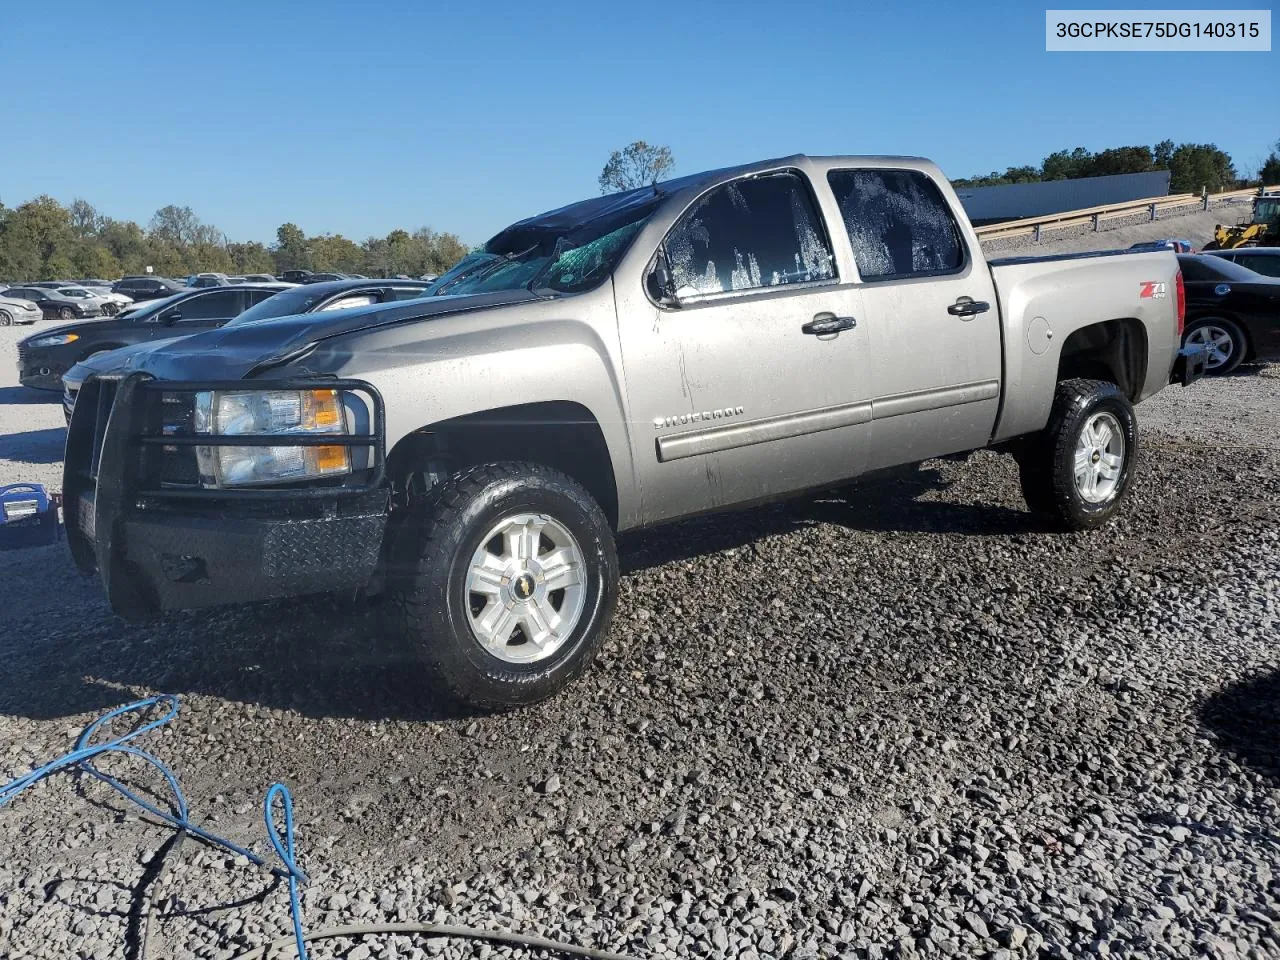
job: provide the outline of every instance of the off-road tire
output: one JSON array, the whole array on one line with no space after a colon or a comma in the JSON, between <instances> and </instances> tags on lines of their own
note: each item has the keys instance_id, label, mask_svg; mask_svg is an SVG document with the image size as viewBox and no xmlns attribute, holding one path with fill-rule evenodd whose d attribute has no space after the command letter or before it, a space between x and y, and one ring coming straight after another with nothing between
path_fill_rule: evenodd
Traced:
<instances>
[{"instance_id":1,"label":"off-road tire","mask_svg":"<svg viewBox=\"0 0 1280 960\"><path fill-rule=\"evenodd\" d=\"M594 659L611 621L617 593L618 567L612 530L600 506L580 484L563 474L534 462L497 462L471 467L434 486L399 510L388 536L387 583L393 627L403 643L420 655L436 684L458 701L484 710L525 706L551 696L579 677ZM522 513L548 514L568 529L580 546L586 565L586 603L570 635L548 659L526 664L511 663L493 656L478 640L470 627L466 579L471 559L486 532L499 520Z\"/></svg>"},{"instance_id":2,"label":"off-road tire","mask_svg":"<svg viewBox=\"0 0 1280 960\"><path fill-rule=\"evenodd\" d=\"M1119 510L1134 476L1139 450L1136 418L1130 401L1115 384L1106 381L1074 379L1058 383L1048 426L1043 431L1024 440L1016 449L1022 491L1029 510L1044 516L1055 528L1074 531L1092 529L1105 523ZM1114 492L1104 503L1088 502L1077 489L1075 466L1077 443L1086 424L1093 415L1100 412L1110 413L1119 424L1124 442L1124 451Z\"/></svg>"}]
</instances>

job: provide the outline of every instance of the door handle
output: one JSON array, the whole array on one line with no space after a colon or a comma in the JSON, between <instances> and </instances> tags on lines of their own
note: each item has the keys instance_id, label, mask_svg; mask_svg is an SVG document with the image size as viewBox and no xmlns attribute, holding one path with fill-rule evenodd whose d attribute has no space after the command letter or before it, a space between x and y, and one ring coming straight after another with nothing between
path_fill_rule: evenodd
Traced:
<instances>
[{"instance_id":1,"label":"door handle","mask_svg":"<svg viewBox=\"0 0 1280 960\"><path fill-rule=\"evenodd\" d=\"M946 309L949 314L966 319L990 310L990 303L983 301L978 301L966 296L962 296Z\"/></svg>"},{"instance_id":2,"label":"door handle","mask_svg":"<svg viewBox=\"0 0 1280 960\"><path fill-rule=\"evenodd\" d=\"M856 326L856 318L849 316L840 317L832 314L819 314L812 320L802 325L801 329L803 333L818 336L828 336L852 329Z\"/></svg>"}]
</instances>

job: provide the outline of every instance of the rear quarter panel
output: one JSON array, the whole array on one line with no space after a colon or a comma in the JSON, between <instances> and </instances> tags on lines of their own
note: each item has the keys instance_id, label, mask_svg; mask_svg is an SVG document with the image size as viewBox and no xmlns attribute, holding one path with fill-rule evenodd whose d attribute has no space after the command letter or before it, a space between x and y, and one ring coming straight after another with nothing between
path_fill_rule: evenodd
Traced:
<instances>
[{"instance_id":1,"label":"rear quarter panel","mask_svg":"<svg viewBox=\"0 0 1280 960\"><path fill-rule=\"evenodd\" d=\"M1003 322L1005 392L993 439L999 441L1040 430L1047 424L1055 393L1062 348L1071 334L1085 326L1109 320L1136 318L1143 326L1147 342L1146 374L1134 401L1142 400L1166 386L1180 343L1176 318L1176 278L1179 266L1173 253L1159 252L1098 256L1075 259L1026 258L991 261Z\"/></svg>"}]
</instances>

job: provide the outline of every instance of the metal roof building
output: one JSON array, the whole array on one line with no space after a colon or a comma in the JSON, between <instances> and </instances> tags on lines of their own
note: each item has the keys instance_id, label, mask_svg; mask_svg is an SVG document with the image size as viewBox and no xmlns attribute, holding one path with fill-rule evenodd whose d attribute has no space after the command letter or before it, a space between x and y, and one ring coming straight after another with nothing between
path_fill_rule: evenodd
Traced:
<instances>
[{"instance_id":1,"label":"metal roof building","mask_svg":"<svg viewBox=\"0 0 1280 960\"><path fill-rule=\"evenodd\" d=\"M971 221L977 226L1027 217L1042 216L1060 212L1167 195L1169 190L1170 171L1162 171L983 187L957 187L956 191Z\"/></svg>"}]
</instances>

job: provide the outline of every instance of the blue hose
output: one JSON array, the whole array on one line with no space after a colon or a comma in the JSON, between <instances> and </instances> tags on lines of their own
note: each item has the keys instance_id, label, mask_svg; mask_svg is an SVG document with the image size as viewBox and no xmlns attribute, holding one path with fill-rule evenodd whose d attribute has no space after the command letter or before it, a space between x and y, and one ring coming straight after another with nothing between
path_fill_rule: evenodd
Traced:
<instances>
[{"instance_id":1,"label":"blue hose","mask_svg":"<svg viewBox=\"0 0 1280 960\"><path fill-rule=\"evenodd\" d=\"M159 695L115 708L90 723L79 736L72 751L0 787L0 808L5 807L31 786L56 773L72 770L82 770L108 785L134 804L177 829L244 857L257 866L264 867L266 861L251 851L191 823L187 801L175 773L155 756L129 744L137 738L173 721L179 712L178 699L172 695ZM306 960L305 941L302 925L299 886L308 882L307 875L297 866L292 803L288 787L276 782L267 792L263 812L269 841L283 865L288 880L293 928L299 960ZM113 777L97 769L91 761L106 753L122 754L141 759L160 772L170 788L172 812L160 808L139 796ZM94 744L93 738L103 726L115 718L128 714L144 714L154 708L163 708L163 714L113 739ZM280 831L275 818L275 806L278 799L284 815L284 830Z\"/></svg>"}]
</instances>

